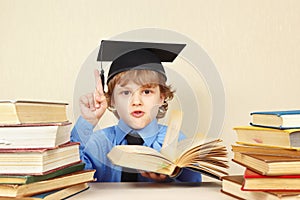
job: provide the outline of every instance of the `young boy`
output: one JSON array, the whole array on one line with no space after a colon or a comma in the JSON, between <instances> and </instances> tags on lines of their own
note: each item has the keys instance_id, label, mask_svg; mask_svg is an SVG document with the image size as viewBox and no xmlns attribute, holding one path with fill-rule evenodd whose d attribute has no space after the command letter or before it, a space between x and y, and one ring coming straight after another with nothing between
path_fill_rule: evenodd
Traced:
<instances>
[{"instance_id":1,"label":"young boy","mask_svg":"<svg viewBox=\"0 0 300 200\"><path fill-rule=\"evenodd\" d=\"M95 178L99 181L113 182L138 181L148 182L153 181L171 181L194 182L201 182L201 175L188 169L183 169L177 177L172 179L166 175L139 171L128 173L128 169L122 169L121 167L113 165L106 156L114 146L126 144L137 144L132 142L132 132L135 132L133 139L141 145L148 146L160 151L166 133L167 127L158 123L157 119L163 117L167 110L168 106L167 102L173 98L173 92L170 86L166 85L166 77L164 69L161 62L173 60L184 46L171 44L171 51L169 44L155 43L147 43L112 41L103 41L99 53L98 60L105 61L105 52L116 55L117 56L109 59L113 61L108 74L107 87L107 92L104 93L103 86L98 70L95 71L96 88L93 94L89 94L80 98L80 105L81 115L71 133L71 141L80 142L80 152L81 158L86 164L86 169L96 169ZM103 115L106 109L111 110L119 120L117 125L93 132L93 129ZM179 140L185 137L181 134Z\"/></svg>"}]
</instances>

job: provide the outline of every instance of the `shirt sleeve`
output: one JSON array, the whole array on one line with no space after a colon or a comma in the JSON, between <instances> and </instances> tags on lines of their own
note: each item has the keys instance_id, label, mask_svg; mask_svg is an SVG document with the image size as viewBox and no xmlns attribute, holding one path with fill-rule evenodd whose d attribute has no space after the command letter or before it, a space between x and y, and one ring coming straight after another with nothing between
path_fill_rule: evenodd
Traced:
<instances>
[{"instance_id":1,"label":"shirt sleeve","mask_svg":"<svg viewBox=\"0 0 300 200\"><path fill-rule=\"evenodd\" d=\"M83 117L79 117L74 127L71 132L71 140L75 142L80 142L80 156L81 160L85 163L85 169L95 169L96 171L94 177L97 181L102 182L102 181L107 182L115 182L119 181L121 173L120 167L112 165L107 156L106 156L108 152L112 149L113 145L111 138L106 137L114 129L108 129L98 130L94 131L94 127L87 121Z\"/></svg>"},{"instance_id":2,"label":"shirt sleeve","mask_svg":"<svg viewBox=\"0 0 300 200\"><path fill-rule=\"evenodd\" d=\"M92 162L86 154L86 144L87 144L90 137L92 136L93 132L93 125L91 124L82 117L80 116L77 121L71 132L71 141L74 142L79 142L80 144L79 148L80 158L85 164L85 169L92 169Z\"/></svg>"},{"instance_id":3,"label":"shirt sleeve","mask_svg":"<svg viewBox=\"0 0 300 200\"><path fill-rule=\"evenodd\" d=\"M93 125L91 124L82 117L80 116L77 121L71 132L71 141L75 142L79 142L80 144L81 149L84 149L86 145L86 144L90 137L93 133Z\"/></svg>"}]
</instances>

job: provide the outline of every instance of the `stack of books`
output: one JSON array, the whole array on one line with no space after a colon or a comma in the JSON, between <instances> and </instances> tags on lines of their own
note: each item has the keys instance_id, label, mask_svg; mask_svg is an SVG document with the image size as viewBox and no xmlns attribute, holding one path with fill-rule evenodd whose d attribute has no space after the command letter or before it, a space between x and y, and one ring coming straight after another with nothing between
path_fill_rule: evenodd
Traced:
<instances>
[{"instance_id":1,"label":"stack of books","mask_svg":"<svg viewBox=\"0 0 300 200\"><path fill-rule=\"evenodd\" d=\"M251 199L263 199L267 198L274 199L295 199L300 197L300 114L300 110L289 110L285 111L278 111L256 112L251 112L251 121L249 126L235 127L234 129L237 135L237 144L231 146L234 154L233 161L241 166L245 167L245 172L241 175L223 177L222 188L223 192L240 198Z\"/></svg>"},{"instance_id":2,"label":"stack of books","mask_svg":"<svg viewBox=\"0 0 300 200\"><path fill-rule=\"evenodd\" d=\"M67 116L67 103L30 101L0 101L0 199L62 199L88 189L88 182L94 181L94 170L84 170L84 163L81 162L79 154L79 144L70 142L70 136L71 122L69 122Z\"/></svg>"}]
</instances>

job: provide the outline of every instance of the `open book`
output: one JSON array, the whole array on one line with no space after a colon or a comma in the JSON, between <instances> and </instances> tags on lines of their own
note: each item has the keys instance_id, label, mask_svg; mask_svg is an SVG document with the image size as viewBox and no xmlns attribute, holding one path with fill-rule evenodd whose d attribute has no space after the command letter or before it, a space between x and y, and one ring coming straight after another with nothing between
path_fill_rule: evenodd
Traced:
<instances>
[{"instance_id":1,"label":"open book","mask_svg":"<svg viewBox=\"0 0 300 200\"><path fill-rule=\"evenodd\" d=\"M166 135L161 151L159 152L152 148L144 146L134 145L119 145L114 147L107 155L113 164L124 167L153 172L169 175L171 177L176 177L181 170L181 168L188 168L214 178L221 179L222 176L227 175L226 168L228 168L227 151L226 147L220 144L222 140L216 139L208 142L201 138L196 136L193 138L188 138L178 142L179 135L182 118L182 113L178 111L174 111L171 116Z\"/></svg>"}]
</instances>

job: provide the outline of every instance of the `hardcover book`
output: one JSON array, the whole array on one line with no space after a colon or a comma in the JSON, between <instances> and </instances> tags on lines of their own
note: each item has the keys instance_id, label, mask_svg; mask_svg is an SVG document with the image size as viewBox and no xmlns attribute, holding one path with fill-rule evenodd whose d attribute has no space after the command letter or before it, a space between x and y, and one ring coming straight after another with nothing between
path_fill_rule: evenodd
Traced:
<instances>
[{"instance_id":1,"label":"hardcover book","mask_svg":"<svg viewBox=\"0 0 300 200\"><path fill-rule=\"evenodd\" d=\"M46 148L36 149L31 149L27 148L23 149L0 149L0 174L17 174L38 175L45 174L57 169L63 166L80 162L79 149L79 143L70 142L51 149Z\"/></svg>"},{"instance_id":2,"label":"hardcover book","mask_svg":"<svg viewBox=\"0 0 300 200\"><path fill-rule=\"evenodd\" d=\"M274 176L279 175L296 175L300 174L300 158L294 157L275 156L265 155L245 154L237 152L234 152L234 154L233 161L262 175Z\"/></svg>"},{"instance_id":3,"label":"hardcover book","mask_svg":"<svg viewBox=\"0 0 300 200\"><path fill-rule=\"evenodd\" d=\"M48 123L52 122L55 123L60 122L64 122L68 121L67 117L66 106L69 104L65 103L53 102L39 101L17 100L0 100L0 124L12 124L35 123Z\"/></svg>"},{"instance_id":4,"label":"hardcover book","mask_svg":"<svg viewBox=\"0 0 300 200\"><path fill-rule=\"evenodd\" d=\"M231 175L229 176L224 176L222 179L222 187L221 192L222 192L237 199L256 200L266 199L271 200L291 200L295 199L295 200L299 199L300 192L277 191L245 191L241 190L242 185L244 180L242 175Z\"/></svg>"},{"instance_id":5,"label":"hardcover book","mask_svg":"<svg viewBox=\"0 0 300 200\"><path fill-rule=\"evenodd\" d=\"M94 181L94 176L95 170L81 170L83 171L78 171L73 173L61 176L55 178L37 182L32 183L23 185L5 184L0 184L0 196L7 197L29 197L38 194L44 193L50 191L66 188L70 186L88 182Z\"/></svg>"},{"instance_id":6,"label":"hardcover book","mask_svg":"<svg viewBox=\"0 0 300 200\"><path fill-rule=\"evenodd\" d=\"M246 154L250 154L269 155L277 156L290 157L295 157L300 158L300 151L296 149L279 148L273 147L260 146L252 145L232 145L232 151Z\"/></svg>"},{"instance_id":7,"label":"hardcover book","mask_svg":"<svg viewBox=\"0 0 300 200\"><path fill-rule=\"evenodd\" d=\"M61 189L51 191L43 193L28 197L0 197L1 200L56 200L65 199L75 195L88 189L89 187L88 183L79 183L81 184L74 185Z\"/></svg>"},{"instance_id":8,"label":"hardcover book","mask_svg":"<svg viewBox=\"0 0 300 200\"><path fill-rule=\"evenodd\" d=\"M282 191L297 190L300 194L300 174L294 175L290 175L272 176L268 176L262 175L253 171L249 169L246 169L244 175L244 181L242 189L244 190L265 191L269 191L273 190L277 191L282 190Z\"/></svg>"},{"instance_id":9,"label":"hardcover book","mask_svg":"<svg viewBox=\"0 0 300 200\"><path fill-rule=\"evenodd\" d=\"M61 123L53 123L33 124L11 125L6 125L0 126L0 149L15 148L52 148L70 141L70 136L71 122L65 122Z\"/></svg>"},{"instance_id":10,"label":"hardcover book","mask_svg":"<svg viewBox=\"0 0 300 200\"><path fill-rule=\"evenodd\" d=\"M262 146L276 147L287 148L292 148L299 149L300 147L300 129L288 129L282 130L278 129L268 128L249 126L243 126L241 127L235 127L234 130L236 131L237 135L237 143L244 144Z\"/></svg>"},{"instance_id":11,"label":"hardcover book","mask_svg":"<svg viewBox=\"0 0 300 200\"><path fill-rule=\"evenodd\" d=\"M252 118L251 125L256 126L270 127L273 128L285 129L300 128L300 110L285 110L283 111L268 111L254 112L250 113L250 114Z\"/></svg>"},{"instance_id":12,"label":"hardcover book","mask_svg":"<svg viewBox=\"0 0 300 200\"><path fill-rule=\"evenodd\" d=\"M45 180L53 178L60 176L78 171L83 170L85 165L82 161L81 163L76 164L68 165L64 167L58 168L57 170L53 170L46 174L40 175L10 175L0 174L0 184L19 184L19 185L23 184L27 184L31 183Z\"/></svg>"}]
</instances>

